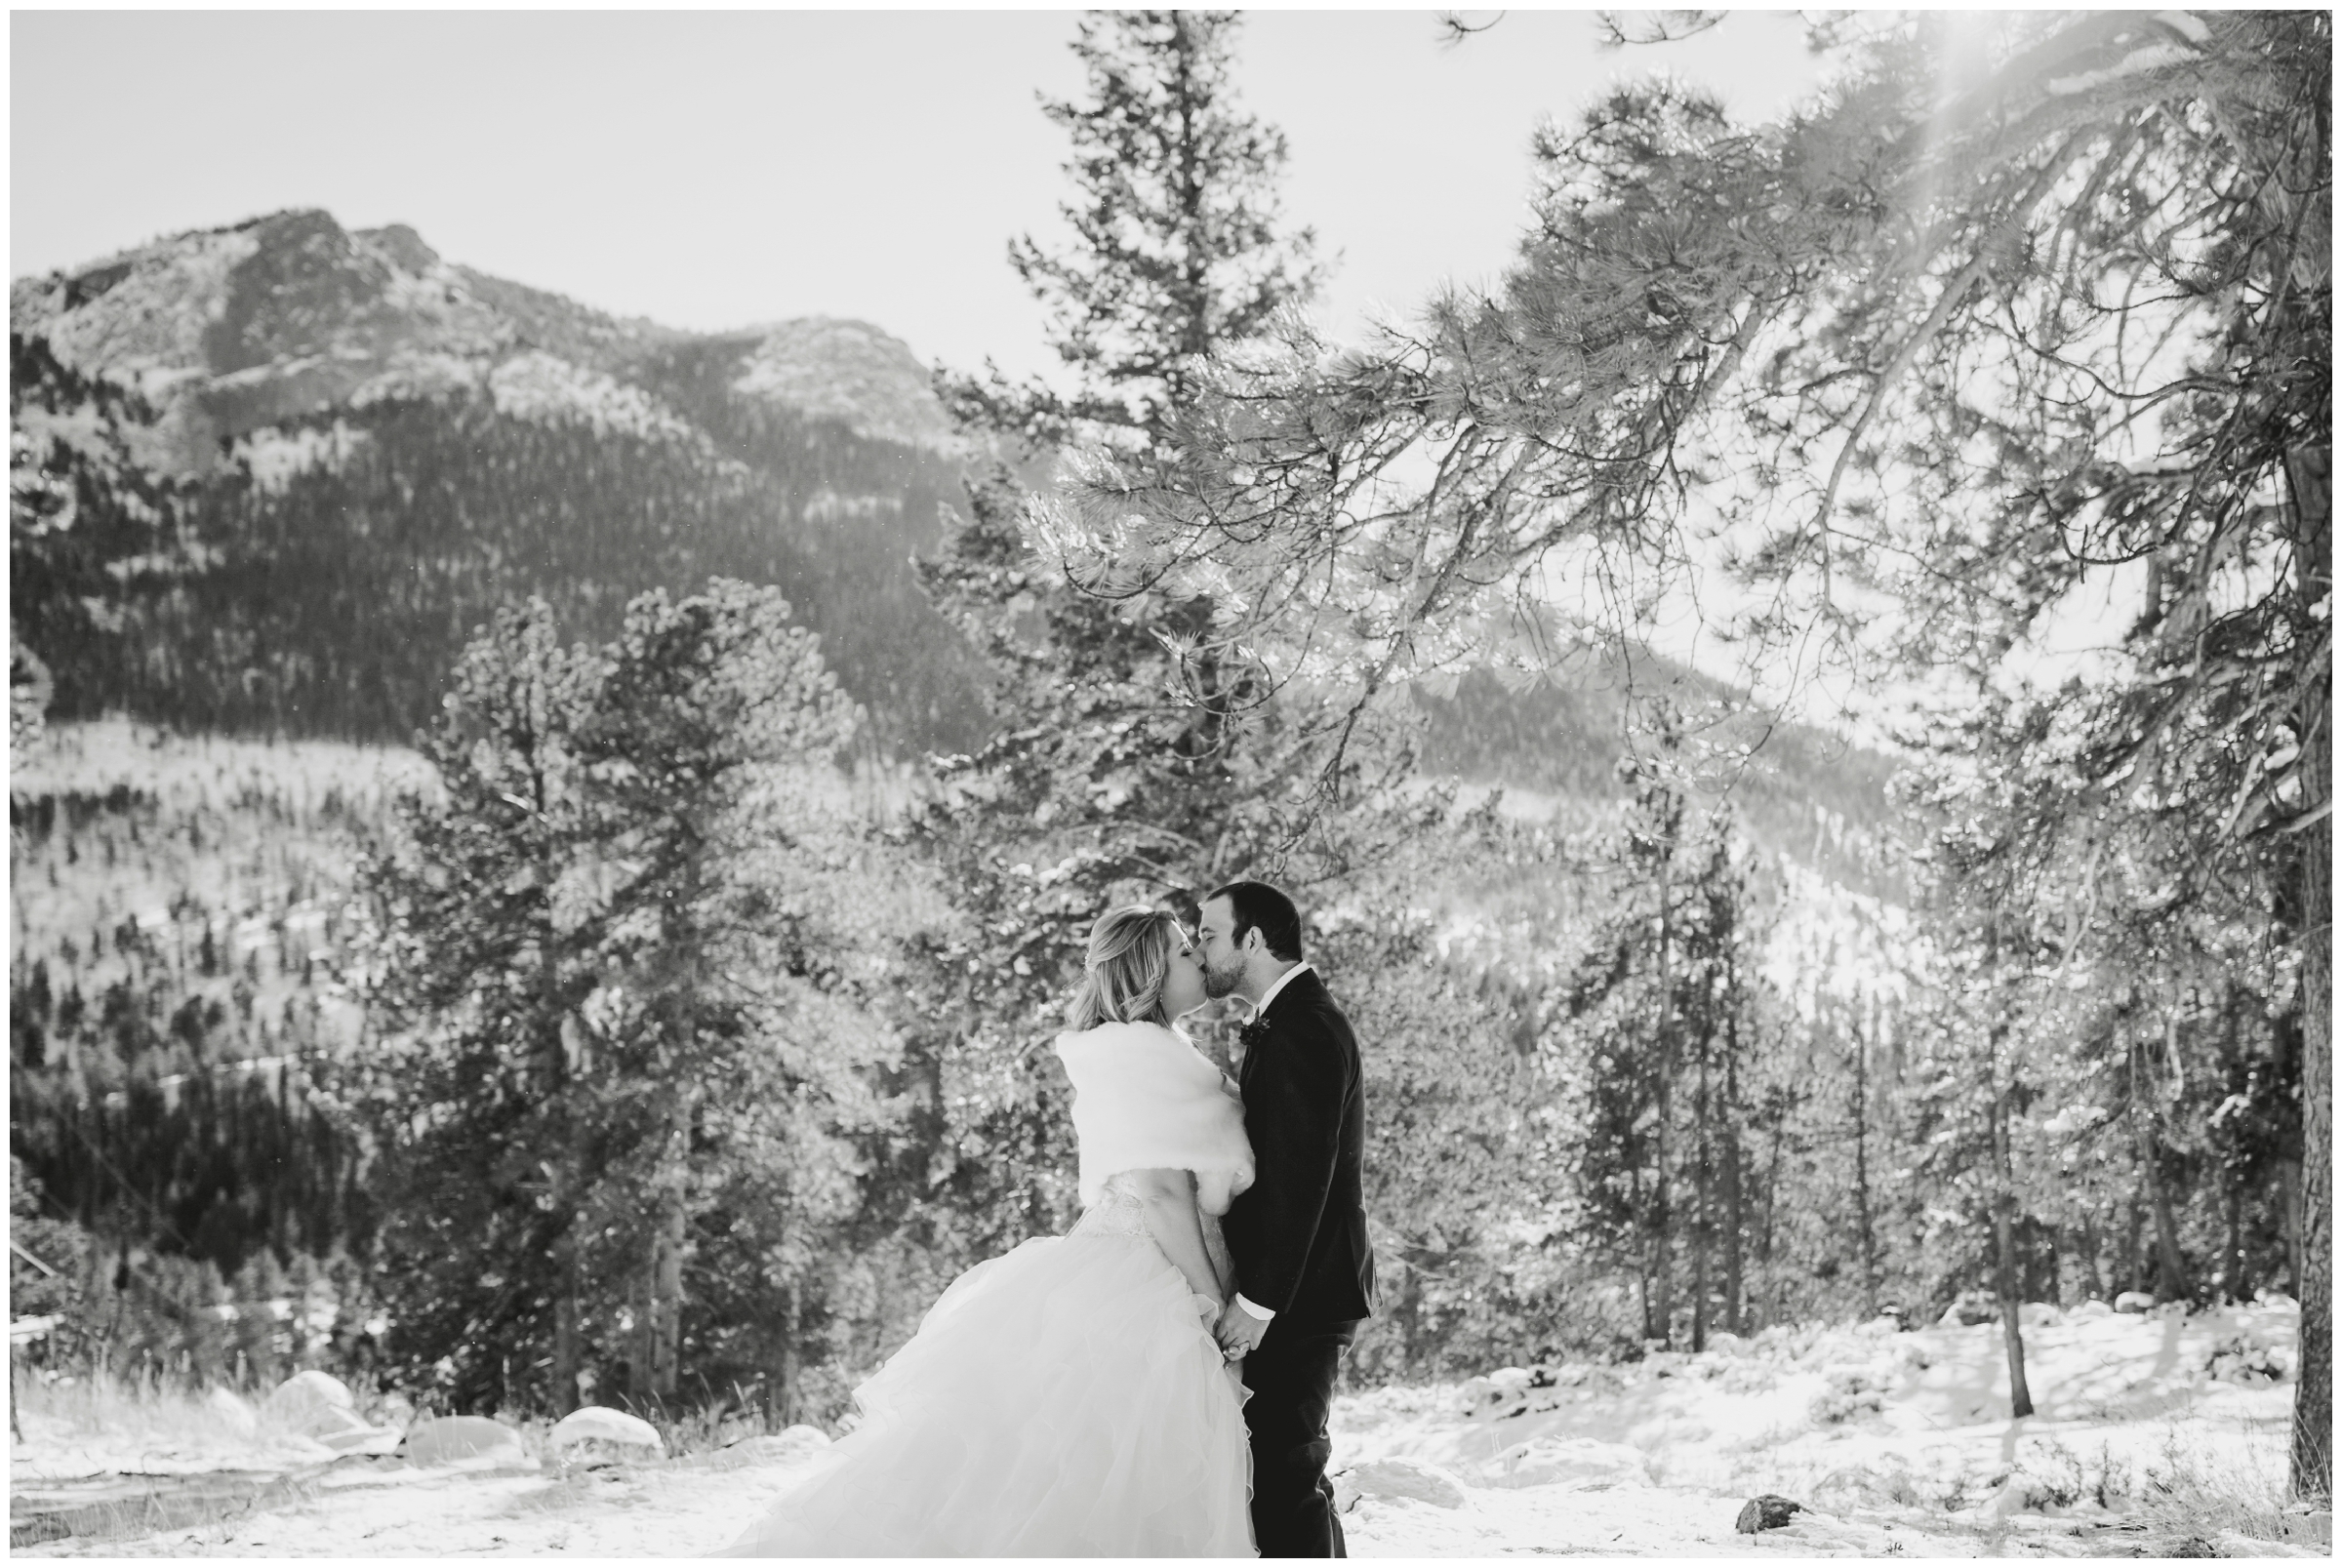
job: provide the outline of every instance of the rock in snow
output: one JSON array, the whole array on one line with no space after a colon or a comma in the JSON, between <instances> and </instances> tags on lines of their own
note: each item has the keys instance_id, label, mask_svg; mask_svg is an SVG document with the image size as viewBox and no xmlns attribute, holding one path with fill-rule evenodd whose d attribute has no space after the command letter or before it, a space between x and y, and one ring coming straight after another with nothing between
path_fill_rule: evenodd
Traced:
<instances>
[{"instance_id":1,"label":"rock in snow","mask_svg":"<svg viewBox=\"0 0 2342 1568\"><path fill-rule=\"evenodd\" d=\"M525 1464L527 1459L518 1431L486 1417L455 1416L424 1421L410 1428L405 1439L409 1463L419 1467L459 1465L467 1467Z\"/></svg>"},{"instance_id":2,"label":"rock in snow","mask_svg":"<svg viewBox=\"0 0 2342 1568\"><path fill-rule=\"evenodd\" d=\"M263 1410L269 1422L343 1453L387 1453L398 1444L401 1434L396 1427L373 1426L354 1412L351 1392L342 1381L320 1371L308 1370L290 1379L269 1393Z\"/></svg>"},{"instance_id":3,"label":"rock in snow","mask_svg":"<svg viewBox=\"0 0 2342 1568\"><path fill-rule=\"evenodd\" d=\"M1584 1437L1543 1437L1505 1451L1492 1470L1488 1484L1514 1489L1567 1482L1642 1480L1647 1470L1644 1453L1628 1445Z\"/></svg>"},{"instance_id":4,"label":"rock in snow","mask_svg":"<svg viewBox=\"0 0 2342 1568\"><path fill-rule=\"evenodd\" d=\"M1468 1501L1463 1484L1452 1474L1437 1467L1412 1459L1395 1457L1355 1465L1347 1473L1350 1480L1363 1496L1416 1500L1446 1508L1459 1508Z\"/></svg>"},{"instance_id":5,"label":"rock in snow","mask_svg":"<svg viewBox=\"0 0 2342 1568\"><path fill-rule=\"evenodd\" d=\"M346 1429L352 1419L352 1393L343 1382L322 1371L308 1370L295 1375L272 1390L265 1401L265 1414L273 1422L306 1436Z\"/></svg>"},{"instance_id":6,"label":"rock in snow","mask_svg":"<svg viewBox=\"0 0 2342 1568\"><path fill-rule=\"evenodd\" d=\"M258 1413L249 1402L229 1389L215 1387L205 1397L205 1406L238 1436L252 1436L258 1428Z\"/></svg>"},{"instance_id":7,"label":"rock in snow","mask_svg":"<svg viewBox=\"0 0 2342 1568\"><path fill-rule=\"evenodd\" d=\"M1735 1529L1737 1533L1754 1535L1762 1531L1783 1528L1790 1524L1794 1515L1802 1510L1802 1505L1776 1494L1763 1494L1752 1499L1744 1505L1736 1520Z\"/></svg>"},{"instance_id":8,"label":"rock in snow","mask_svg":"<svg viewBox=\"0 0 2342 1568\"><path fill-rule=\"evenodd\" d=\"M2146 1313L2152 1311L2156 1305L2156 1299L2151 1293L2128 1291L2119 1294L2114 1305L2117 1313Z\"/></svg>"},{"instance_id":9,"label":"rock in snow","mask_svg":"<svg viewBox=\"0 0 2342 1568\"><path fill-rule=\"evenodd\" d=\"M557 1451L579 1443L600 1442L622 1447L644 1449L664 1454L664 1442L657 1430L638 1417L607 1407L586 1406L569 1414L553 1427L547 1438L548 1449Z\"/></svg>"},{"instance_id":10,"label":"rock in snow","mask_svg":"<svg viewBox=\"0 0 2342 1568\"><path fill-rule=\"evenodd\" d=\"M783 1465L795 1464L829 1446L831 1439L818 1427L801 1424L788 1427L779 1433L745 1436L726 1446L730 1449L748 1456L759 1462Z\"/></svg>"}]
</instances>

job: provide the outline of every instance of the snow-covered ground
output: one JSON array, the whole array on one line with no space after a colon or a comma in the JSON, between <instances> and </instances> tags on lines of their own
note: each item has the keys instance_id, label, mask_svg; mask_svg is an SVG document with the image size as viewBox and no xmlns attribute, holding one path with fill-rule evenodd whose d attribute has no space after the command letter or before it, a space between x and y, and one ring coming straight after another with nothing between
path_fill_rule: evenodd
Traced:
<instances>
[{"instance_id":1,"label":"snow-covered ground","mask_svg":"<svg viewBox=\"0 0 2342 1568\"><path fill-rule=\"evenodd\" d=\"M2291 1366L2296 1310L2280 1303L2201 1314L2066 1316L2026 1330L2035 1417L2010 1421L1999 1329L1992 1325L1897 1333L1890 1324L1775 1333L1698 1355L1661 1354L1630 1367L1508 1368L1465 1385L1373 1390L1338 1402L1334 1465L1353 1556L2170 1554L2192 1541L2221 1555L2328 1555L2331 1521L2281 1512L2290 1382L2270 1382L2269 1369ZM20 1555L658 1556L702 1554L728 1543L790 1482L802 1445L772 1437L714 1452L584 1469L535 1458L485 1469L415 1468L394 1458L326 1457L304 1440L217 1422L120 1433L46 1422L31 1400L11 1462L17 1526L34 1495L103 1486L127 1500L192 1470L293 1471L281 1494L145 1536L27 1542ZM1738 1536L1734 1519L1750 1497L1769 1492L1803 1505L1788 1528Z\"/></svg>"}]
</instances>

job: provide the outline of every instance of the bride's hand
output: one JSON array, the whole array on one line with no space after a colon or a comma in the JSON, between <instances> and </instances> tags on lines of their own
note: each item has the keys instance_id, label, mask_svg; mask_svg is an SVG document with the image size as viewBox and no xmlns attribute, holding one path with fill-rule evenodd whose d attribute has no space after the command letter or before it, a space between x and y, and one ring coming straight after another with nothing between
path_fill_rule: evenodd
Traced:
<instances>
[{"instance_id":1,"label":"bride's hand","mask_svg":"<svg viewBox=\"0 0 2342 1568\"><path fill-rule=\"evenodd\" d=\"M1200 1293L1191 1295L1191 1302L1201 1320L1208 1326L1216 1324L1224 1309L1224 1303L1214 1298Z\"/></svg>"}]
</instances>

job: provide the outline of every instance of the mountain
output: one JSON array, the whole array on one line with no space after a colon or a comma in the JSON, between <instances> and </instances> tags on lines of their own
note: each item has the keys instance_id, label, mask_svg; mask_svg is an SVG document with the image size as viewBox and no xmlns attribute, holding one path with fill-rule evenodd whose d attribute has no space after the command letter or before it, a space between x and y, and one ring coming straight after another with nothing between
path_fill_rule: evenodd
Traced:
<instances>
[{"instance_id":1,"label":"mountain","mask_svg":"<svg viewBox=\"0 0 2342 1568\"><path fill-rule=\"evenodd\" d=\"M408 226L346 231L326 212L295 211L158 240L89 266L12 283L12 627L53 678L50 712L69 719L118 711L185 729L403 743L432 715L455 654L497 607L531 592L546 598L568 637L606 637L629 596L653 585L687 592L717 573L780 584L870 718L869 744L894 753L973 750L987 735L977 660L920 594L909 559L938 544L967 460L912 353L865 322L810 318L718 333L679 332L446 261ZM1430 771L1595 807L1617 796L1623 696L1596 678L1522 695L1483 676L1426 705ZM1812 731L1775 733L1733 792L1751 833L1831 877L1863 880L1875 863L1888 764Z\"/></svg>"},{"instance_id":2,"label":"mountain","mask_svg":"<svg viewBox=\"0 0 2342 1568\"><path fill-rule=\"evenodd\" d=\"M114 711L207 728L402 742L428 717L455 651L498 605L533 592L548 599L568 635L606 636L626 599L652 585L685 592L719 573L781 584L890 748L964 748L983 739L975 665L959 637L918 595L906 559L937 543L966 458L909 348L868 323L816 318L703 335L622 317L444 261L410 227L347 231L324 211L294 211L159 240L89 266L12 283L12 618L18 638L50 668L58 716Z\"/></svg>"},{"instance_id":3,"label":"mountain","mask_svg":"<svg viewBox=\"0 0 2342 1568\"><path fill-rule=\"evenodd\" d=\"M1902 764L1815 727L1786 722L1767 727L1761 714L1748 713L1725 684L1644 651L1632 680L1608 659L1575 661L1561 683L1515 691L1489 671L1465 674L1450 696L1415 695L1425 722L1418 755L1424 772L1476 786L1501 787L1519 810L1535 816L1563 806L1562 825L1583 825L1600 815L1600 804L1621 797L1630 697L1667 696L1680 716L1685 772L1695 813L1729 806L1742 832L1770 857L1792 861L1840 889L1900 903L1911 893L1892 844L1894 824L1886 784Z\"/></svg>"}]
</instances>

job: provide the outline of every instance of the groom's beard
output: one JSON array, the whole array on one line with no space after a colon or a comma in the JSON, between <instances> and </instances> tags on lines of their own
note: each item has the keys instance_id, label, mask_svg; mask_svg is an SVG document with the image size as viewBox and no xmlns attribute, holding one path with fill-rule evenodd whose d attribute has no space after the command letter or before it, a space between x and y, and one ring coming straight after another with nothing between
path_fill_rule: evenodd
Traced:
<instances>
[{"instance_id":1,"label":"groom's beard","mask_svg":"<svg viewBox=\"0 0 2342 1568\"><path fill-rule=\"evenodd\" d=\"M1203 965L1205 993L1208 1000L1219 1000L1236 992L1243 977L1243 964L1239 957L1236 962L1225 968L1216 966L1207 960Z\"/></svg>"}]
</instances>

